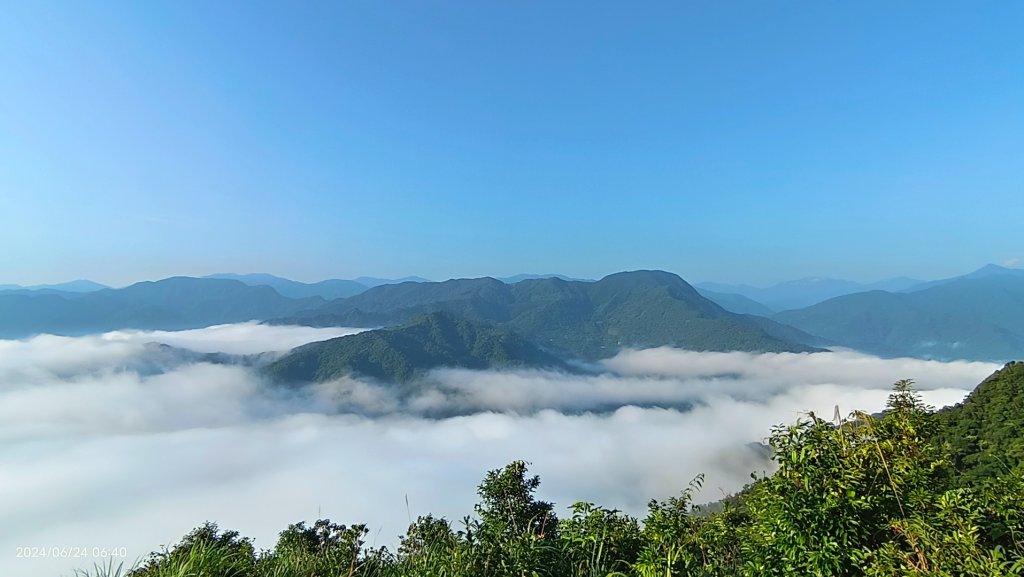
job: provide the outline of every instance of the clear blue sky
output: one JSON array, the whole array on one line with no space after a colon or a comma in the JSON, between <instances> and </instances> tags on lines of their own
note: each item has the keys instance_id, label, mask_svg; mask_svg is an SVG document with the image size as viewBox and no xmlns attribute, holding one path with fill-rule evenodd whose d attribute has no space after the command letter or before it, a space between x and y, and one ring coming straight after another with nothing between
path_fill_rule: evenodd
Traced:
<instances>
[{"instance_id":1,"label":"clear blue sky","mask_svg":"<svg viewBox=\"0 0 1024 577\"><path fill-rule=\"evenodd\" d=\"M115 285L178 274L264 271L306 280L331 277L423 275L432 279L549 271L592 278L623 269L663 268L689 279L765 283L813 275L869 280L899 275L935 278L1024 257L1024 2L720 2L645 2L6 2L0 33L0 282L37 283L84 277Z\"/></svg>"}]
</instances>

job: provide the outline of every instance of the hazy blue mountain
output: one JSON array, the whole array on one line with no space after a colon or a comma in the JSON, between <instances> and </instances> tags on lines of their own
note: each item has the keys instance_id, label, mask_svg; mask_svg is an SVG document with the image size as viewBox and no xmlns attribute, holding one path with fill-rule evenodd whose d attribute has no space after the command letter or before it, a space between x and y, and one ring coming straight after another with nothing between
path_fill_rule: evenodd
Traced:
<instances>
[{"instance_id":1,"label":"hazy blue mountain","mask_svg":"<svg viewBox=\"0 0 1024 577\"><path fill-rule=\"evenodd\" d=\"M896 278L887 279L871 283L865 283L862 287L862 291L881 290L891 292L896 292L912 290L916 287L922 285L925 281L908 277L894 277Z\"/></svg>"},{"instance_id":2,"label":"hazy blue mountain","mask_svg":"<svg viewBox=\"0 0 1024 577\"><path fill-rule=\"evenodd\" d=\"M508 277L500 277L499 280L507 284L514 284L526 280L556 278L567 281L595 282L592 279L588 279L574 278L559 274L519 274Z\"/></svg>"},{"instance_id":3,"label":"hazy blue mountain","mask_svg":"<svg viewBox=\"0 0 1024 577\"><path fill-rule=\"evenodd\" d=\"M25 291L44 291L57 292L80 293L94 292L100 290L111 288L104 285L88 280L75 280L62 283L25 286L10 284L0 285L0 291L18 290Z\"/></svg>"},{"instance_id":4,"label":"hazy blue mountain","mask_svg":"<svg viewBox=\"0 0 1024 577\"><path fill-rule=\"evenodd\" d=\"M416 276L409 276L396 279L388 279L364 276L353 279L357 282L368 287L375 287L383 285L397 284L409 282L416 283L432 282L427 279Z\"/></svg>"},{"instance_id":5,"label":"hazy blue mountain","mask_svg":"<svg viewBox=\"0 0 1024 577\"><path fill-rule=\"evenodd\" d=\"M799 310L785 311L776 315L775 319L844 346L886 356L911 356L924 358L1004 361L1024 357L1024 275L1002 274L955 280L929 288L906 293L875 291L842 296Z\"/></svg>"},{"instance_id":6,"label":"hazy blue mountain","mask_svg":"<svg viewBox=\"0 0 1024 577\"><path fill-rule=\"evenodd\" d=\"M912 292L935 287L956 281L968 279L978 279L996 276L1024 277L1024 269L1014 268L1009 268L993 264L988 264L980 268L965 275L921 283L917 285L904 290L903 292Z\"/></svg>"},{"instance_id":7,"label":"hazy blue mountain","mask_svg":"<svg viewBox=\"0 0 1024 577\"><path fill-rule=\"evenodd\" d=\"M836 346L836 342L810 333L797 328L760 315L742 314L739 315L743 322L759 328L773 338L786 342L797 343L810 347L825 349Z\"/></svg>"},{"instance_id":8,"label":"hazy blue mountain","mask_svg":"<svg viewBox=\"0 0 1024 577\"><path fill-rule=\"evenodd\" d=\"M590 359L611 356L626 347L674 346L693 350L794 351L812 350L809 345L771 335L773 330L777 333L804 334L767 319L758 319L729 312L702 296L677 275L659 271L635 271L610 275L596 282L566 281L556 278L526 280L510 285L493 278L455 279L439 283L408 283L380 286L345 300L332 302L318 309L275 321L320 326L377 326L407 322L426 313L446 311L472 321L493 323L513 330L541 346L567 354Z\"/></svg>"},{"instance_id":9,"label":"hazy blue mountain","mask_svg":"<svg viewBox=\"0 0 1024 577\"><path fill-rule=\"evenodd\" d=\"M299 298L320 297L326 300L331 300L353 296L367 290L369 286L352 280L332 279L311 283L305 283L263 273L245 274L221 273L204 277L237 280L251 286L265 285L275 289L280 295L292 298Z\"/></svg>"},{"instance_id":10,"label":"hazy blue mountain","mask_svg":"<svg viewBox=\"0 0 1024 577\"><path fill-rule=\"evenodd\" d=\"M17 294L35 296L44 295L55 295L63 297L67 299L75 299L91 293L85 292L71 292L48 288L0 288L0 294L5 295L15 295ZM17 285L7 285L12 287Z\"/></svg>"},{"instance_id":11,"label":"hazy blue mountain","mask_svg":"<svg viewBox=\"0 0 1024 577\"><path fill-rule=\"evenodd\" d=\"M322 298L292 299L283 296L268 286L249 286L236 280L174 277L154 282L141 282L122 289L108 289L82 294L23 292L0 293L0 338L21 338L40 333L76 335L128 328L173 330L252 320L259 320L293 314L324 305Z\"/></svg>"},{"instance_id":12,"label":"hazy blue mountain","mask_svg":"<svg viewBox=\"0 0 1024 577\"><path fill-rule=\"evenodd\" d=\"M962 277L968 279L987 278L993 276L1001 276L1003 275L1019 277L1024 277L1024 269L1018 268L1011 268L993 264L990 263Z\"/></svg>"},{"instance_id":13,"label":"hazy blue mountain","mask_svg":"<svg viewBox=\"0 0 1024 577\"><path fill-rule=\"evenodd\" d=\"M902 277L884 280L872 283L859 283L853 281L820 277L810 277L781 283L766 287L758 287L742 284L737 285L711 282L699 283L697 288L720 293L729 293L741 295L776 311L803 308L838 296L874 290L899 291L909 289L921 283L919 280Z\"/></svg>"},{"instance_id":14,"label":"hazy blue mountain","mask_svg":"<svg viewBox=\"0 0 1024 577\"><path fill-rule=\"evenodd\" d=\"M1024 269L1009 268L993 264L988 264L975 271L967 274L940 280L926 281L905 277L898 277L870 283L861 283L852 281L819 277L812 277L779 283L768 287L755 287L749 285L705 282L695 285L698 289L713 293L741 295L776 311L804 308L837 297L852 294L880 290L890 292L914 292L960 280L982 278L994 276L1024 276ZM736 301L719 302L716 298L711 298L726 308L737 312L743 305ZM749 310L743 310L752 314L765 314Z\"/></svg>"},{"instance_id":15,"label":"hazy blue mountain","mask_svg":"<svg viewBox=\"0 0 1024 577\"><path fill-rule=\"evenodd\" d=\"M565 368L565 364L555 356L543 351L522 337L509 330L466 320L445 312L434 312L418 318L408 325L392 329L379 329L302 346L267 367L266 372L275 380L287 382L321 382L349 375L369 377L388 382L407 382L431 369L442 367L455 367L475 369L513 368L532 367Z\"/></svg>"},{"instance_id":16,"label":"hazy blue mountain","mask_svg":"<svg viewBox=\"0 0 1024 577\"><path fill-rule=\"evenodd\" d=\"M741 314L750 314L768 317L772 316L776 311L754 300L742 295L735 293L722 293L702 288L697 287L698 293L717 304L723 308L731 312Z\"/></svg>"}]
</instances>

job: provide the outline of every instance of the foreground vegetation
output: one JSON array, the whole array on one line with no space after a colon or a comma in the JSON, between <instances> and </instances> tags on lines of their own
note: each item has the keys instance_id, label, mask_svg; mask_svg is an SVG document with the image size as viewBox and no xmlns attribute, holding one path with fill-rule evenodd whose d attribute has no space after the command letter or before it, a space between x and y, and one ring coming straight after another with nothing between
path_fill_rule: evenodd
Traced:
<instances>
[{"instance_id":1,"label":"foreground vegetation","mask_svg":"<svg viewBox=\"0 0 1024 577\"><path fill-rule=\"evenodd\" d=\"M80 573L85 576L176 577L319 577L350 576L525 577L862 575L867 576L977 576L1024 575L1024 467L1021 463L1022 429L1012 426L1022 419L1021 396L1024 392L1024 364L1010 364L980 386L963 405L936 414L924 406L908 380L896 383L884 413L878 417L856 412L836 424L812 414L795 424L774 428L769 440L778 469L774 475L755 479L743 492L708 511L693 505L702 479L695 479L673 499L652 502L643 521L590 503L575 503L566 518L557 518L552 504L534 498L540 481L521 461L488 473L479 488L480 500L472 515L456 523L426 515L412 524L395 552L365 547L366 525L339 525L326 520L287 527L273 550L256 551L250 540L212 524L200 526L172 548L156 553L135 569L98 568ZM1000 466L993 446L1013 456Z\"/></svg>"}]
</instances>

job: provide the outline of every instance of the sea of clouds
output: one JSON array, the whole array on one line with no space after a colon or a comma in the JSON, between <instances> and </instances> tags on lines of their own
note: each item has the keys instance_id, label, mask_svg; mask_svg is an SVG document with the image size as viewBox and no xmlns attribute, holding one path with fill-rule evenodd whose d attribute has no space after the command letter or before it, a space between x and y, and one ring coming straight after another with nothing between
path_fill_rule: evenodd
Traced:
<instances>
[{"instance_id":1,"label":"sea of clouds","mask_svg":"<svg viewBox=\"0 0 1024 577\"><path fill-rule=\"evenodd\" d=\"M697 353L663 348L623 352L599 365L603 372L572 374L530 370L485 372L450 369L433 371L424 382L397 395L394 387L350 378L299 389L266 383L256 366L211 361L197 353L260 354L263 361L304 343L351 334L358 330L270 326L247 323L176 332L123 331L77 338L45 335L0 345L0 575L70 575L74 567L90 567L96 559L18 558L18 548L128 548L128 565L207 520L255 538L257 547L272 547L277 533L291 523L325 517L341 523L368 523L371 543L392 546L411 520L428 512L457 521L472 511L476 488L486 471L523 458L542 479L539 497L555 502L559 512L580 499L642 515L649 499L674 496L698 473L707 475L701 500L713 501L749 482L751 473L771 470L757 446L776 424L793 422L810 409L824 415L882 408L894 380L915 378L928 404L952 405L998 366L992 364L877 358L853 352L799 354Z\"/></svg>"}]
</instances>

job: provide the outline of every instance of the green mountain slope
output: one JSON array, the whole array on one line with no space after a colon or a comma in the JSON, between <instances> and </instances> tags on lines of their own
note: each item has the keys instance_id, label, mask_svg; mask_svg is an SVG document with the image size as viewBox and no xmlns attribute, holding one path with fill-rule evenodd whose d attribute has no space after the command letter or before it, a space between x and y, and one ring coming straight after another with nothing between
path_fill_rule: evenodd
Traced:
<instances>
[{"instance_id":1,"label":"green mountain slope","mask_svg":"<svg viewBox=\"0 0 1024 577\"><path fill-rule=\"evenodd\" d=\"M1004 361L1024 356L1024 277L1003 275L958 280L911 293L894 293L875 291L843 296L803 309L778 313L774 319L842 345L885 356L910 356L943 359L968 359Z\"/></svg>"},{"instance_id":2,"label":"green mountain slope","mask_svg":"<svg viewBox=\"0 0 1024 577\"><path fill-rule=\"evenodd\" d=\"M291 314L324 305L324 299L288 299L267 286L249 286L234 280L175 277L154 282L141 282L122 289L108 289L73 295L38 293L0 293L0 338L21 338L40 333L78 335L126 328L175 330L262 319Z\"/></svg>"},{"instance_id":3,"label":"green mountain slope","mask_svg":"<svg viewBox=\"0 0 1024 577\"><path fill-rule=\"evenodd\" d=\"M941 410L936 415L939 425L936 440L940 445L948 443L952 450L953 459L958 471L969 484L989 478L994 478L1008 473L1024 471L1024 363L1013 361L981 383L961 404Z\"/></svg>"},{"instance_id":4,"label":"green mountain slope","mask_svg":"<svg viewBox=\"0 0 1024 577\"><path fill-rule=\"evenodd\" d=\"M775 336L771 332L800 334L767 319L755 319L732 313L703 297L677 275L660 271L636 271L614 274L595 282L566 281L556 278L526 280L510 285L492 278L459 279L438 283L407 283L377 287L351 298L330 303L314 311L275 321L320 326L338 325L361 326L401 323L430 312L445 311L473 321L483 321L510 328L539 345L591 360L609 356L626 347L674 346L694 350L726 351L731 350L778 352L813 350L807 344Z\"/></svg>"},{"instance_id":5,"label":"green mountain slope","mask_svg":"<svg viewBox=\"0 0 1024 577\"><path fill-rule=\"evenodd\" d=\"M541 350L512 331L465 320L444 312L434 312L418 319L406 326L394 329L379 329L302 346L267 367L266 372L275 380L289 382L322 382L350 374L370 377L389 382L407 382L427 370L440 367L457 367L475 369L526 367L565 368L559 359Z\"/></svg>"}]
</instances>

